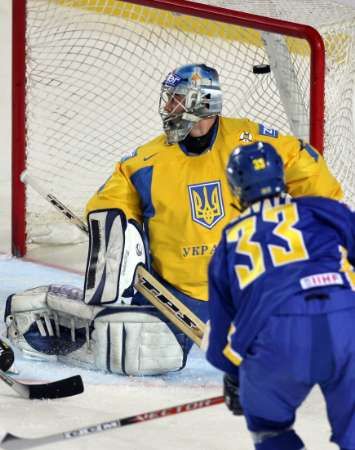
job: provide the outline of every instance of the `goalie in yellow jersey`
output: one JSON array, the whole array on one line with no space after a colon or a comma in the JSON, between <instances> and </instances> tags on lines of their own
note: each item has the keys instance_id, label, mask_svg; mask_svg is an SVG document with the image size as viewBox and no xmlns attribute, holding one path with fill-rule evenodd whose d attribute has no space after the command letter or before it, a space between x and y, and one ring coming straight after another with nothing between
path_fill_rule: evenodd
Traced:
<instances>
[{"instance_id":1,"label":"goalie in yellow jersey","mask_svg":"<svg viewBox=\"0 0 355 450\"><path fill-rule=\"evenodd\" d=\"M162 84L159 109L163 124L164 133L126 155L117 163L114 173L90 200L87 207L90 236L90 246L85 285L84 302L69 302L70 295L62 289L42 293L46 307L57 316L67 315L69 320L58 322L64 327L78 330L79 325L69 321L72 314L76 317L82 329L91 329L81 341L87 341L95 349L91 361L79 343L61 358L117 373L140 375L155 374L182 369L192 343L169 323L133 289L134 274L137 264L151 262L151 270L175 295L203 321L207 321L207 268L225 225L240 213L228 186L225 170L230 153L237 147L257 141L268 142L277 150L284 164L287 189L290 196L313 195L342 199L342 188L329 171L322 156L310 145L295 137L282 135L276 130L243 118L222 117L222 93L217 70L202 64L191 64L180 67L168 74ZM17 345L33 353L34 343L29 339L23 339L27 328L14 327L13 323L7 327ZM15 318L24 313L20 299L15 297L7 306L7 313Z\"/></svg>"}]
</instances>

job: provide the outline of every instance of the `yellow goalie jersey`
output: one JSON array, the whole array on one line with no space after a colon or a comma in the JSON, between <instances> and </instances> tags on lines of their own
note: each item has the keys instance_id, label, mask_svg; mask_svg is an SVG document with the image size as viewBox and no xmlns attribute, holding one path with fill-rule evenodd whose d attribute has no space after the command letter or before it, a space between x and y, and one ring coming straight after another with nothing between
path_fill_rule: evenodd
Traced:
<instances>
[{"instance_id":1,"label":"yellow goalie jersey","mask_svg":"<svg viewBox=\"0 0 355 450\"><path fill-rule=\"evenodd\" d=\"M116 165L115 172L99 191L92 197L87 206L87 213L96 209L121 208L128 218L133 218L145 226L149 241L153 268L161 277L184 293L196 299L207 300L207 267L214 250L220 239L222 230L239 212L230 205L236 202L230 191L225 172L229 155L236 147L256 141L265 141L273 145L283 159L288 192L293 196L314 195L338 199L342 199L342 191L339 184L329 171L323 158L309 144L304 144L295 137L280 135L277 131L245 119L235 119L219 117L218 128L212 144L209 150L197 156L188 156L179 144L167 145L163 134L139 148Z\"/></svg>"}]
</instances>

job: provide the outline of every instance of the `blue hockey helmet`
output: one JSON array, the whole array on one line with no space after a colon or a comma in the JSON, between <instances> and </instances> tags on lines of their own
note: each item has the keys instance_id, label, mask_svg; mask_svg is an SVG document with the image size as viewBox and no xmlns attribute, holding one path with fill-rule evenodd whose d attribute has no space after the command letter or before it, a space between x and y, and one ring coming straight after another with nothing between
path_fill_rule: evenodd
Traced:
<instances>
[{"instance_id":1,"label":"blue hockey helmet","mask_svg":"<svg viewBox=\"0 0 355 450\"><path fill-rule=\"evenodd\" d=\"M233 193L238 199L242 208L244 209L256 201L268 197L278 195L286 191L284 176L284 168L282 160L272 145L264 142L256 142L245 146L241 146L237 148L231 153L227 166L227 177Z\"/></svg>"},{"instance_id":2,"label":"blue hockey helmet","mask_svg":"<svg viewBox=\"0 0 355 450\"><path fill-rule=\"evenodd\" d=\"M195 124L203 118L219 115L222 109L222 93L220 85L218 73L215 69L203 64L192 64L181 66L168 74L162 85L160 97L159 110L163 123L163 129L167 136L167 142L170 144L178 142L184 139L189 133Z\"/></svg>"}]
</instances>

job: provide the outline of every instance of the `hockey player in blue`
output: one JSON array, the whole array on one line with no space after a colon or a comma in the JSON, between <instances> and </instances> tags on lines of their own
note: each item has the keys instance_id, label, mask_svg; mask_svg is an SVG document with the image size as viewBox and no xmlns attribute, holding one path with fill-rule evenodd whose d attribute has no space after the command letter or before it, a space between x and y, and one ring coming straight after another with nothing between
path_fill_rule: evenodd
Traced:
<instances>
[{"instance_id":1,"label":"hockey player in blue","mask_svg":"<svg viewBox=\"0 0 355 450\"><path fill-rule=\"evenodd\" d=\"M355 270L355 214L344 205L334 200L317 197L292 198L285 193L284 171L281 159L270 144L260 142L235 149L229 160L227 170L228 179L236 200L243 210L240 216L226 227L209 267L209 311L210 315L207 359L215 366L225 372L225 393L227 405L238 414L238 394L256 450L305 450L305 444L292 428L296 411L315 385L319 385L324 396L332 432L331 440L342 450L355 450Z\"/></svg>"}]
</instances>

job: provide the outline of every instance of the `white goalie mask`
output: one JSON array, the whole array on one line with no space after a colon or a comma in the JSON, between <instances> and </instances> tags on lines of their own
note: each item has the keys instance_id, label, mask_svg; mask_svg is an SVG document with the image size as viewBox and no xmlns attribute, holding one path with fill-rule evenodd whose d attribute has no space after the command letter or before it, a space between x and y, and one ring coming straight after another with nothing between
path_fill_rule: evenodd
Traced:
<instances>
[{"instance_id":1,"label":"white goalie mask","mask_svg":"<svg viewBox=\"0 0 355 450\"><path fill-rule=\"evenodd\" d=\"M204 118L219 115L222 109L222 92L220 86L218 74L216 70L203 64L190 64L176 69L168 75L162 84L159 107L159 112L163 122L163 129L166 134L168 145L182 141L189 133L195 124Z\"/></svg>"}]
</instances>

